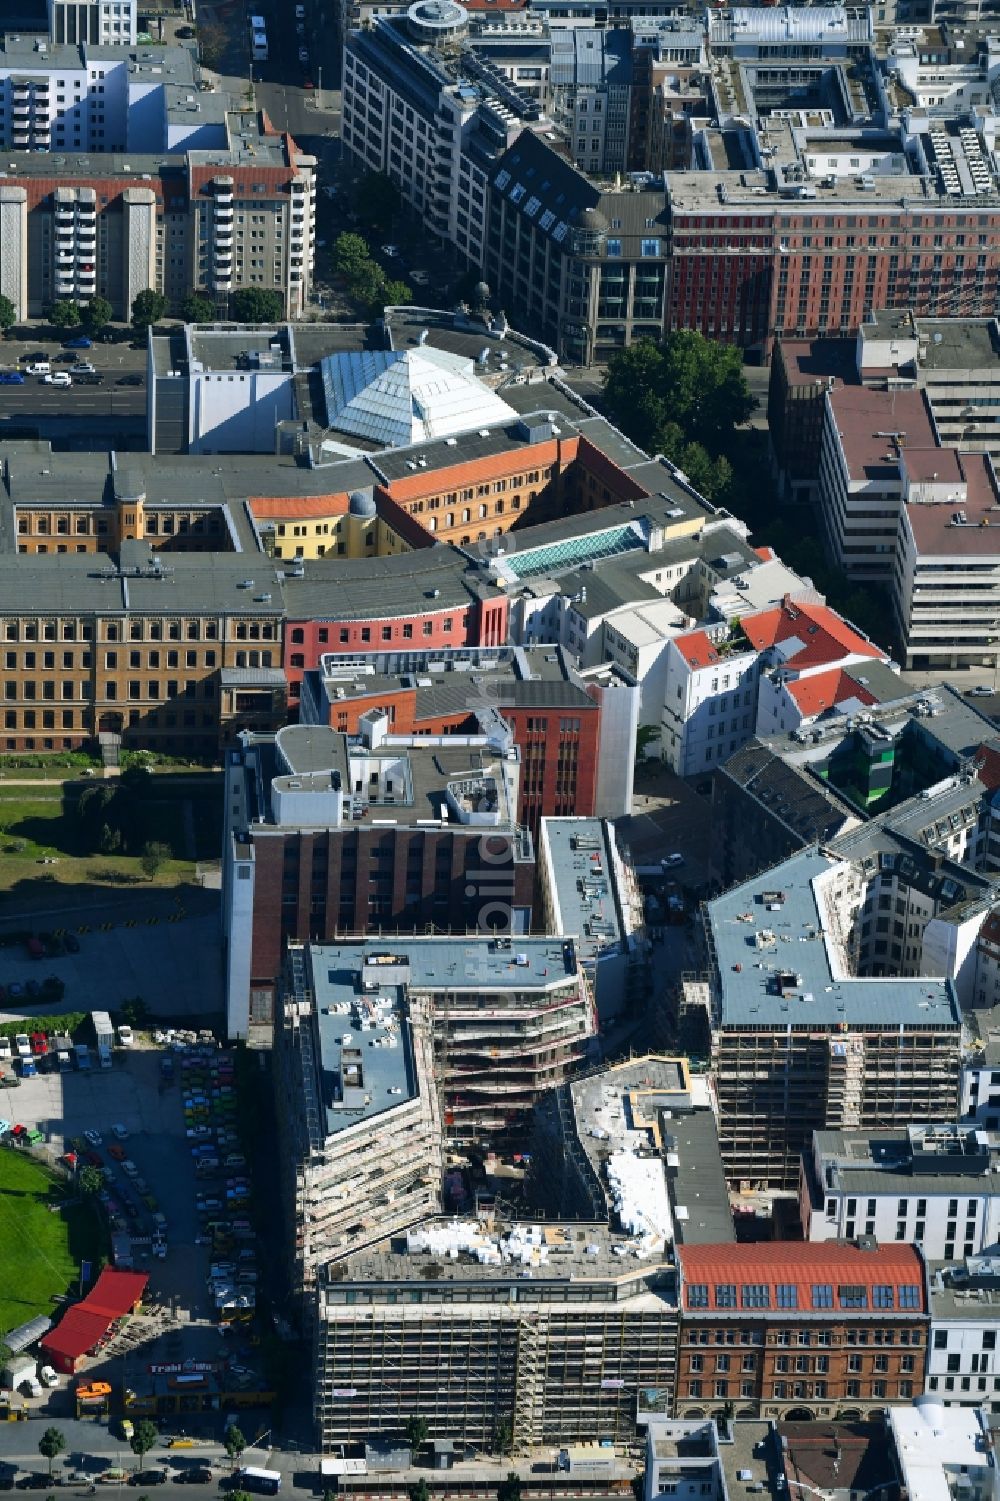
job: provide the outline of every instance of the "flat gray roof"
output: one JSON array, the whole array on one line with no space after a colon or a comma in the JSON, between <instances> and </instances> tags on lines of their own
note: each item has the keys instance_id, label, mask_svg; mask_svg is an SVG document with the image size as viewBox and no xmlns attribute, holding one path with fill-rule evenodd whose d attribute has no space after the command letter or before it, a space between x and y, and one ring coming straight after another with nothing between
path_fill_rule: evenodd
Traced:
<instances>
[{"instance_id":1,"label":"flat gray roof","mask_svg":"<svg viewBox=\"0 0 1000 1501\"><path fill-rule=\"evenodd\" d=\"M972 370L991 370L1000 375L1000 335L996 319L934 319L921 317L916 320L921 347L921 365L924 370L951 372L956 370L961 376ZM928 393L933 400L934 388L932 383Z\"/></svg>"},{"instance_id":2,"label":"flat gray roof","mask_svg":"<svg viewBox=\"0 0 1000 1501\"><path fill-rule=\"evenodd\" d=\"M714 1112L710 1108L676 1112L671 1121L665 1123L664 1149L678 1160L667 1175L672 1181L675 1239L685 1245L718 1244L735 1241L735 1231Z\"/></svg>"},{"instance_id":3,"label":"flat gray roof","mask_svg":"<svg viewBox=\"0 0 1000 1501\"><path fill-rule=\"evenodd\" d=\"M932 978L867 978L848 975L839 959L833 964L826 911L820 908L814 883L833 870L838 861L814 847L798 853L706 904L706 916L716 956L721 1027L814 1028L836 1029L840 1025L864 1029L900 1026L926 1028L960 1027L957 1002L951 980ZM780 974L789 976L784 995L776 987ZM766 933L774 934L772 941L757 942ZM780 896L773 910L768 905Z\"/></svg>"},{"instance_id":4,"label":"flat gray roof","mask_svg":"<svg viewBox=\"0 0 1000 1501\"><path fill-rule=\"evenodd\" d=\"M362 991L360 967L349 961L343 961L335 949L311 948L309 952L319 1049L318 1063L322 1106L325 1110L327 1135L407 1103L419 1093L403 988L395 983L380 987L376 993Z\"/></svg>"},{"instance_id":5,"label":"flat gray roof","mask_svg":"<svg viewBox=\"0 0 1000 1501\"><path fill-rule=\"evenodd\" d=\"M550 867L560 911L562 933L576 937L579 957L585 963L617 951L622 941L618 894L615 888L615 874L607 827L600 818L545 818L542 823L543 845L547 842L550 858Z\"/></svg>"},{"instance_id":6,"label":"flat gray roof","mask_svg":"<svg viewBox=\"0 0 1000 1501\"><path fill-rule=\"evenodd\" d=\"M367 955L389 955L408 966L410 990L484 991L513 992L527 989L552 990L577 975L574 945L555 938L519 937L507 940L481 937L447 938L408 936L400 938L381 938L340 945L311 945L310 952L314 971L331 970L342 976L351 970L359 973Z\"/></svg>"}]
</instances>

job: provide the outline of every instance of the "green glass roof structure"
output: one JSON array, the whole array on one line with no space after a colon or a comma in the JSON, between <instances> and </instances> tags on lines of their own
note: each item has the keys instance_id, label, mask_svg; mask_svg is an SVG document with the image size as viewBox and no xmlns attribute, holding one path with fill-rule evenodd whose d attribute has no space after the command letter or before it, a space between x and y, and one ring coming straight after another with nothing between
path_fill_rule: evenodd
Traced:
<instances>
[{"instance_id":1,"label":"green glass roof structure","mask_svg":"<svg viewBox=\"0 0 1000 1501\"><path fill-rule=\"evenodd\" d=\"M509 554L504 560L511 571L519 580L572 570L585 561L604 559L643 548L644 541L635 528L629 524L600 532L574 537L531 550ZM505 541L510 542L510 533Z\"/></svg>"}]
</instances>

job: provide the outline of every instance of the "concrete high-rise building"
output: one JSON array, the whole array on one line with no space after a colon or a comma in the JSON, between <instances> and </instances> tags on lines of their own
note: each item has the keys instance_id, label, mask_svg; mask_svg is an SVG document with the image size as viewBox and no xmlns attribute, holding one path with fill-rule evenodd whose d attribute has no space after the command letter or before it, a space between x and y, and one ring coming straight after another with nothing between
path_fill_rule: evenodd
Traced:
<instances>
[{"instance_id":1,"label":"concrete high-rise building","mask_svg":"<svg viewBox=\"0 0 1000 1501\"><path fill-rule=\"evenodd\" d=\"M137 0L48 0L49 35L53 43L75 45L87 44L103 46L126 44L135 44L137 37Z\"/></svg>"},{"instance_id":2,"label":"concrete high-rise building","mask_svg":"<svg viewBox=\"0 0 1000 1501\"><path fill-rule=\"evenodd\" d=\"M213 298L224 312L230 292L247 285L279 292L288 317L299 316L310 295L315 249L314 157L301 153L290 136L276 134L262 114L237 112L224 115L225 149L165 151L158 144L123 158L102 150L83 155L84 141L67 143L68 155L57 162L43 149L26 150L33 138L26 132L6 161L8 177L0 191L0 217L4 230L0 267L0 291L14 302L18 318L39 317L53 301L67 296L81 302L98 295L110 300L116 318L128 319L135 295L149 288L160 291L175 306L192 287Z\"/></svg>"}]
</instances>

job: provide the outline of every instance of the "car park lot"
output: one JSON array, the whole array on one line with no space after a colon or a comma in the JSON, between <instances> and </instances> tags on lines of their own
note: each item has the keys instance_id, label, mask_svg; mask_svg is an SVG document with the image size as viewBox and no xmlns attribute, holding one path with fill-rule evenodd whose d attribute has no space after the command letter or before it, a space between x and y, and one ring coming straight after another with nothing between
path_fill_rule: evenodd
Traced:
<instances>
[{"instance_id":1,"label":"car park lot","mask_svg":"<svg viewBox=\"0 0 1000 1501\"><path fill-rule=\"evenodd\" d=\"M105 932L92 911L81 912L75 922L73 913L53 914L45 923L50 929L67 928L79 946L78 951L33 960L21 944L0 948L0 984L6 991L12 982L24 988L30 980L42 983L51 974L65 982L65 996L59 1005L19 998L0 1000L0 1020L40 1012L115 1010L127 998L140 994L152 1014L203 1016L223 1010L217 953L218 919L214 911L190 912L179 921L167 920L177 909L168 895L162 902L163 919L131 927L119 924ZM11 926L24 927L24 919L11 921ZM75 924L92 930L77 934Z\"/></svg>"},{"instance_id":2,"label":"car park lot","mask_svg":"<svg viewBox=\"0 0 1000 1501\"><path fill-rule=\"evenodd\" d=\"M187 1324L215 1324L220 1317L214 1294L225 1286L231 1306L252 1309L257 1267L251 1226L249 1174L236 1130L237 1105L233 1053L211 1046L174 1045L114 1050L112 1068L39 1074L4 1095L4 1112L11 1121L42 1133L45 1155L55 1160L76 1144L79 1166L99 1167L106 1181L100 1198L112 1232L133 1237L133 1264L150 1275L150 1295ZM218 1343L217 1329L205 1330Z\"/></svg>"}]
</instances>

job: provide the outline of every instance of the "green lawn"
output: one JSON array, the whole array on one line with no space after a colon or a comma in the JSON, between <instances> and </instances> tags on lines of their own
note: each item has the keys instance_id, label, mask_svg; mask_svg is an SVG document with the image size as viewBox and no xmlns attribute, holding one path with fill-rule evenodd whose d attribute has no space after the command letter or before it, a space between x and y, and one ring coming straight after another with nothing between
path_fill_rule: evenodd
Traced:
<instances>
[{"instance_id":1,"label":"green lawn","mask_svg":"<svg viewBox=\"0 0 1000 1501\"><path fill-rule=\"evenodd\" d=\"M222 789L222 775L201 772L196 776L160 772L151 785L151 794L141 800L142 838L167 845L172 854L151 884L142 872L137 852L129 856L119 851L106 855L91 850L77 816L77 800L89 784L77 781L30 789L0 779L0 892L17 893L30 907L56 904L52 886L90 889L90 901L95 887L140 884L145 888L172 886L193 880L193 860L210 860L219 856Z\"/></svg>"},{"instance_id":2,"label":"green lawn","mask_svg":"<svg viewBox=\"0 0 1000 1501\"><path fill-rule=\"evenodd\" d=\"M12 1148L0 1147L0 1331L4 1332L41 1313L54 1312L53 1296L67 1293L83 1258L93 1260L95 1275L99 1258L104 1251L103 1233L94 1210L82 1203L63 1213L52 1213L47 1206L63 1196L63 1185L28 1155ZM5 1092L0 1107L16 1112L16 1091Z\"/></svg>"}]
</instances>

